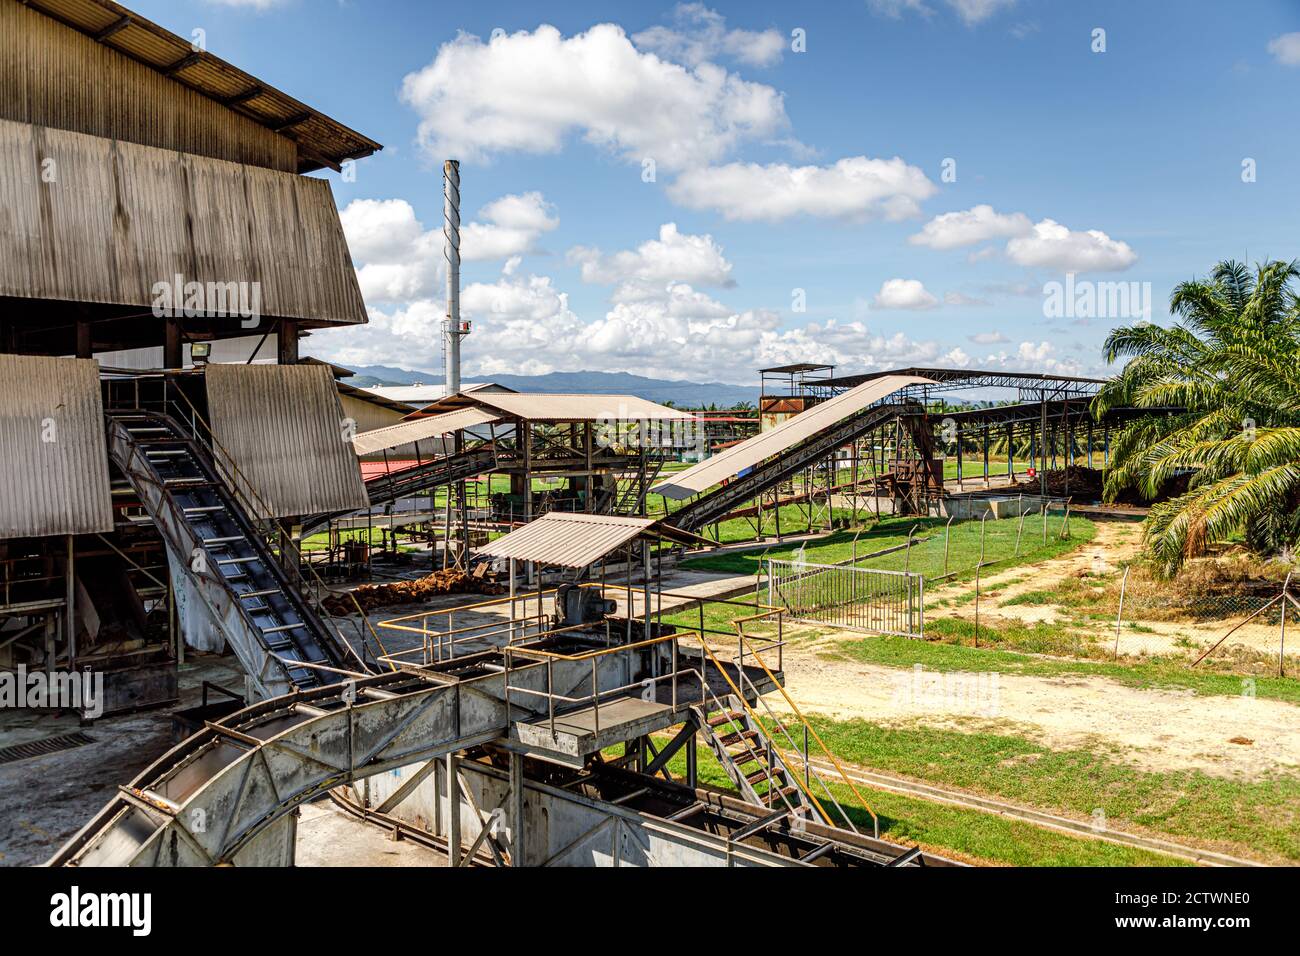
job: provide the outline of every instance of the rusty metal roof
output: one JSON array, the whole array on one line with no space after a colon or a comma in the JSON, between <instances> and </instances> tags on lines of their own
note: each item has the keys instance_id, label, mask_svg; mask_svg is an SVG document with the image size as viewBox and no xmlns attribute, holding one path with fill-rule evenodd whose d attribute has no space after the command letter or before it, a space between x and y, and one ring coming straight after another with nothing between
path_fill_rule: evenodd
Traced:
<instances>
[{"instance_id":1,"label":"rusty metal roof","mask_svg":"<svg viewBox=\"0 0 1300 956\"><path fill-rule=\"evenodd\" d=\"M356 455L361 456L430 438L443 436L462 429L499 421L499 416L478 408L468 408L423 418L418 418L392 425L359 433L352 441Z\"/></svg>"},{"instance_id":2,"label":"rusty metal roof","mask_svg":"<svg viewBox=\"0 0 1300 956\"><path fill-rule=\"evenodd\" d=\"M110 532L114 525L98 364L93 360L0 354L0 538Z\"/></svg>"},{"instance_id":3,"label":"rusty metal roof","mask_svg":"<svg viewBox=\"0 0 1300 956\"><path fill-rule=\"evenodd\" d=\"M360 509L369 503L359 468L344 426L344 417L333 377L325 365L218 365L209 365L205 371L211 429L219 444L232 458L273 517Z\"/></svg>"},{"instance_id":4,"label":"rusty metal roof","mask_svg":"<svg viewBox=\"0 0 1300 956\"><path fill-rule=\"evenodd\" d=\"M299 173L327 167L337 170L344 160L366 157L383 148L381 144L336 121L203 49L196 50L192 40L178 35L111 0L21 0L26 5L130 59L141 64L296 143Z\"/></svg>"},{"instance_id":5,"label":"rusty metal roof","mask_svg":"<svg viewBox=\"0 0 1300 956\"><path fill-rule=\"evenodd\" d=\"M701 492L759 463L775 456L860 410L879 401L909 385L932 384L932 380L914 375L894 375L872 380L797 414L771 429L731 447L693 467L678 473L653 487L652 492L679 500Z\"/></svg>"},{"instance_id":6,"label":"rusty metal roof","mask_svg":"<svg viewBox=\"0 0 1300 956\"><path fill-rule=\"evenodd\" d=\"M219 310L225 316L205 320L225 337L250 334L238 306L257 318L296 318L306 327L368 321L329 183L325 180L72 132L0 119L0 216L0 295L132 306L148 313L157 305L156 283L198 283L229 295ZM58 155L60 173L76 188L49 188L41 179L42 156Z\"/></svg>"},{"instance_id":7,"label":"rusty metal roof","mask_svg":"<svg viewBox=\"0 0 1300 956\"><path fill-rule=\"evenodd\" d=\"M656 519L577 513L550 512L475 551L478 556L504 558L536 562L543 565L583 568L601 559L644 533L656 523Z\"/></svg>"},{"instance_id":8,"label":"rusty metal roof","mask_svg":"<svg viewBox=\"0 0 1300 956\"><path fill-rule=\"evenodd\" d=\"M695 416L690 412L672 408L631 395L510 393L476 391L470 395L458 396L502 412L511 417L528 421L596 421L691 420Z\"/></svg>"}]
</instances>

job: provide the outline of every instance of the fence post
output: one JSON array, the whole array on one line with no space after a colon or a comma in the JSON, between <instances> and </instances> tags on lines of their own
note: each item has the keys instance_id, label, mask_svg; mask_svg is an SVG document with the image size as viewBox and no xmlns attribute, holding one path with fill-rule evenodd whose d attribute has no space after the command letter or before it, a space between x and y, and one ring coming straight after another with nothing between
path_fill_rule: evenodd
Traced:
<instances>
[{"instance_id":1,"label":"fence post","mask_svg":"<svg viewBox=\"0 0 1300 956\"><path fill-rule=\"evenodd\" d=\"M975 578L975 623L974 646L978 647L980 619L980 565L977 563Z\"/></svg>"},{"instance_id":2,"label":"fence post","mask_svg":"<svg viewBox=\"0 0 1300 956\"><path fill-rule=\"evenodd\" d=\"M945 542L944 563L943 572L945 576L948 572L949 560L950 527L955 515L951 515L948 520L945 527Z\"/></svg>"},{"instance_id":3,"label":"fence post","mask_svg":"<svg viewBox=\"0 0 1300 956\"><path fill-rule=\"evenodd\" d=\"M1113 657L1117 658L1121 628L1123 607L1126 590L1126 585L1131 566L1126 566L1124 572L1121 584L1121 592L1119 600L1119 605L1117 613L1115 645Z\"/></svg>"},{"instance_id":4,"label":"fence post","mask_svg":"<svg viewBox=\"0 0 1300 956\"><path fill-rule=\"evenodd\" d=\"M1288 590L1292 572L1289 571L1283 585L1281 605L1281 619L1279 653L1279 677L1284 676L1284 657L1286 626L1286 617L1288 610Z\"/></svg>"},{"instance_id":5,"label":"fence post","mask_svg":"<svg viewBox=\"0 0 1300 956\"><path fill-rule=\"evenodd\" d=\"M986 512L981 516L980 533L980 554L977 566L984 564L985 554L985 522L988 517L990 512Z\"/></svg>"},{"instance_id":6,"label":"fence post","mask_svg":"<svg viewBox=\"0 0 1300 956\"><path fill-rule=\"evenodd\" d=\"M1049 507L1047 502L1045 500L1042 511L1043 516L1042 535L1043 544L1046 545L1048 537L1048 515Z\"/></svg>"}]
</instances>

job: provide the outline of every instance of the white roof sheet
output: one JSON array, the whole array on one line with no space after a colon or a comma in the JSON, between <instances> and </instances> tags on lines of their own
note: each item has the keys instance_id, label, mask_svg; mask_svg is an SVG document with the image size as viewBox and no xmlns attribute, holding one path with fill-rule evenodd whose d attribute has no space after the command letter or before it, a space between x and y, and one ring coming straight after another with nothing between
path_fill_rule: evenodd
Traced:
<instances>
[{"instance_id":1,"label":"white roof sheet","mask_svg":"<svg viewBox=\"0 0 1300 956\"><path fill-rule=\"evenodd\" d=\"M512 558L546 565L579 568L588 566L632 540L655 523L655 519L578 513L550 512L477 550L475 554L485 557Z\"/></svg>"},{"instance_id":2,"label":"white roof sheet","mask_svg":"<svg viewBox=\"0 0 1300 956\"><path fill-rule=\"evenodd\" d=\"M544 421L592 421L689 420L695 418L690 412L672 408L631 395L513 393L479 392L472 395L474 401L520 419Z\"/></svg>"},{"instance_id":3,"label":"white roof sheet","mask_svg":"<svg viewBox=\"0 0 1300 956\"><path fill-rule=\"evenodd\" d=\"M933 384L932 380L913 375L898 375L872 380L838 395L788 419L775 427L729 448L691 468L675 474L651 489L655 493L679 500L701 492L751 467L776 455L908 385Z\"/></svg>"},{"instance_id":4,"label":"white roof sheet","mask_svg":"<svg viewBox=\"0 0 1300 956\"><path fill-rule=\"evenodd\" d=\"M358 433L353 440L353 447L359 457L417 441L449 434L459 430L500 420L498 416L479 408L466 408L437 415L405 421L393 425Z\"/></svg>"}]
</instances>

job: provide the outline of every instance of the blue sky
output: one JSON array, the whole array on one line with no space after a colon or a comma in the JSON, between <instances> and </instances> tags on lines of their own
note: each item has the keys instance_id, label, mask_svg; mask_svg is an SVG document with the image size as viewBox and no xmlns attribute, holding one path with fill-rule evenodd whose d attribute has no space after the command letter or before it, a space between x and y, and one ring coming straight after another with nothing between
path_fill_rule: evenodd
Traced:
<instances>
[{"instance_id":1,"label":"blue sky","mask_svg":"<svg viewBox=\"0 0 1300 956\"><path fill-rule=\"evenodd\" d=\"M1147 282L1159 322L1174 283L1204 273L1220 258L1295 258L1300 202L1294 110L1300 88L1300 2L1062 3L1045 0L868 0L830 4L479 3L456 6L388 0L134 0L135 9L184 36L202 27L208 49L386 145L382 153L356 164L354 181L329 173L373 320L368 328L313 336L309 352L346 363L439 367L441 159L460 157L466 233L463 308L476 327L464 346L466 376L604 368L667 377L752 383L757 365L806 360L834 362L847 372L917 363L1101 372L1101 343L1109 327L1135 318ZM1137 296L1125 314L1046 316L1044 287L1071 274L1075 284L1129 282ZM1254 182L1242 181L1245 160L1253 160ZM645 160L654 160L654 182L644 182Z\"/></svg>"}]
</instances>

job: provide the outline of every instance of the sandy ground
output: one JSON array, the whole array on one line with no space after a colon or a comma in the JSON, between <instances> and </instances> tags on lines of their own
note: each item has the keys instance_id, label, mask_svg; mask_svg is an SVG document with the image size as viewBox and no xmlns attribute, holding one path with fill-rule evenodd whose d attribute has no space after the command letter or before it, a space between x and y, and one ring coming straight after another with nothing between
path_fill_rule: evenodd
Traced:
<instances>
[{"instance_id":1,"label":"sandy ground","mask_svg":"<svg viewBox=\"0 0 1300 956\"><path fill-rule=\"evenodd\" d=\"M788 650L784 663L789 692L802 710L838 719L858 718L894 726L926 726L1023 735L1055 750L1107 748L1111 756L1146 770L1200 769L1209 774L1251 779L1274 771L1295 772L1300 766L1300 707L1288 703L1250 697L1200 696L1185 691L1132 688L1104 678L1071 676L1049 678L1012 675L948 675L822 658L808 644ZM1231 742L1244 737L1250 744Z\"/></svg>"},{"instance_id":2,"label":"sandy ground","mask_svg":"<svg viewBox=\"0 0 1300 956\"><path fill-rule=\"evenodd\" d=\"M1150 771L1197 769L1219 776L1256 778L1274 771L1293 772L1300 767L1300 706L1247 696L1199 696L1189 691L1140 689L1100 677L1050 677L980 674L945 675L935 672L905 670L823 657L817 651L846 638L833 634L815 642L797 644L785 654L785 671L791 695L801 708L838 719L858 718L896 726L919 725L1023 735L1053 749L1106 749L1112 757ZM1096 574L1115 573L1120 562L1135 553L1140 544L1140 526L1131 523L1099 522L1095 540L1073 553L1035 565L1012 568L984 579L987 586L1010 582L996 597L1000 601L1030 590L1050 590L1055 583L1086 570ZM996 609L992 614L1029 620L1054 620L1059 608L1015 605ZM969 614L969 606L935 612Z\"/></svg>"},{"instance_id":3,"label":"sandy ground","mask_svg":"<svg viewBox=\"0 0 1300 956\"><path fill-rule=\"evenodd\" d=\"M1124 562L1136 556L1141 546L1141 525L1134 522L1098 521L1096 535L1088 545L1053 560L1006 569L983 579L984 589L1000 588L982 606L981 612L992 624L999 618L1030 624L1070 620L1072 629L1092 632L1103 638L1108 647L1114 639L1114 621L1078 621L1078 608L1064 608L1058 605L1010 604L1005 602L1029 591L1049 591L1063 581L1086 574L1117 579ZM1119 644L1121 655L1172 654L1192 655L1220 640L1248 614L1244 611L1229 617L1200 621L1147 621L1130 609L1126 610ZM1249 624L1231 634L1221 650L1226 651L1232 644L1266 655L1277 655L1278 637L1276 624ZM970 616L970 603L949 607L927 607L927 617ZM1126 626L1136 622L1142 626L1138 631ZM1294 649L1300 655L1300 641Z\"/></svg>"}]
</instances>

